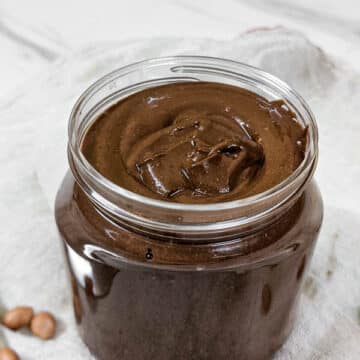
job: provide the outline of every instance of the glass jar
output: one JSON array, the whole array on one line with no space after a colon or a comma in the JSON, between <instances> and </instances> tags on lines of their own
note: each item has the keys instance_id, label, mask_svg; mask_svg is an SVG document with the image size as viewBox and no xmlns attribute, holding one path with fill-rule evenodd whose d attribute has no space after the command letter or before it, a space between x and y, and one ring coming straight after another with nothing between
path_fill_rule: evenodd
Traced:
<instances>
[{"instance_id":1,"label":"glass jar","mask_svg":"<svg viewBox=\"0 0 360 360\"><path fill-rule=\"evenodd\" d=\"M70 169L61 186L56 199L56 220L64 246L72 284L74 309L81 336L93 354L103 360L234 359L267 359L283 344L293 325L302 282L310 261L322 221L323 210L321 196L312 177L317 163L317 129L313 115L302 98L286 84L269 74L241 63L215 58L182 56L149 60L124 67L105 76L85 91L74 107L70 118L68 150ZM168 83L199 80L225 83L248 89L270 100L283 99L308 130L306 150L303 161L290 177L266 192L240 200L205 205L172 203L148 198L119 187L102 176L87 162L80 149L81 141L87 129L99 115L119 100L143 89Z\"/></svg>"}]
</instances>

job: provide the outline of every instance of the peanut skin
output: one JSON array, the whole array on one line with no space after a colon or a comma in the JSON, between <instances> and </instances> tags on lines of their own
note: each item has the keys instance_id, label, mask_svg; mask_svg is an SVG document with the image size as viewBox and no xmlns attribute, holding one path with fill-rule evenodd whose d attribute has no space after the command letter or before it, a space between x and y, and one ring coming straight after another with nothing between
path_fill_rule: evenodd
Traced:
<instances>
[{"instance_id":1,"label":"peanut skin","mask_svg":"<svg viewBox=\"0 0 360 360\"><path fill-rule=\"evenodd\" d=\"M0 349L0 360L20 360L19 356L16 353L16 352L11 349L7 347Z\"/></svg>"},{"instance_id":2,"label":"peanut skin","mask_svg":"<svg viewBox=\"0 0 360 360\"><path fill-rule=\"evenodd\" d=\"M29 325L33 316L33 309L30 307L24 306L20 306L6 312L3 317L2 322L2 324L8 328L13 330L17 330L21 328Z\"/></svg>"},{"instance_id":3,"label":"peanut skin","mask_svg":"<svg viewBox=\"0 0 360 360\"><path fill-rule=\"evenodd\" d=\"M50 313L46 312L40 312L33 317L31 321L30 328L33 334L38 337L45 340L52 338L55 334L56 328L56 321L54 317Z\"/></svg>"}]
</instances>

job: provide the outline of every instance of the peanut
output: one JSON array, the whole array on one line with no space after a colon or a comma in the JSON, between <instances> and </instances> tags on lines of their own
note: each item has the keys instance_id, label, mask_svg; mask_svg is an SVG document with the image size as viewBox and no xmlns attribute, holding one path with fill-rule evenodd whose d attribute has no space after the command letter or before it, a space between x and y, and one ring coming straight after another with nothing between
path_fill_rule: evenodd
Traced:
<instances>
[{"instance_id":1,"label":"peanut","mask_svg":"<svg viewBox=\"0 0 360 360\"><path fill-rule=\"evenodd\" d=\"M33 316L33 309L30 307L25 306L21 306L13 309L5 313L2 320L2 324L10 329L15 330L17 330L21 328L29 325L31 320Z\"/></svg>"},{"instance_id":2,"label":"peanut","mask_svg":"<svg viewBox=\"0 0 360 360\"><path fill-rule=\"evenodd\" d=\"M16 352L11 349L7 347L0 349L0 360L18 360L20 359L16 353Z\"/></svg>"},{"instance_id":3,"label":"peanut","mask_svg":"<svg viewBox=\"0 0 360 360\"><path fill-rule=\"evenodd\" d=\"M55 334L56 328L56 321L52 314L51 314L47 312L41 312L35 315L34 315L31 321L30 328L33 334L38 337L45 340L52 338Z\"/></svg>"}]
</instances>

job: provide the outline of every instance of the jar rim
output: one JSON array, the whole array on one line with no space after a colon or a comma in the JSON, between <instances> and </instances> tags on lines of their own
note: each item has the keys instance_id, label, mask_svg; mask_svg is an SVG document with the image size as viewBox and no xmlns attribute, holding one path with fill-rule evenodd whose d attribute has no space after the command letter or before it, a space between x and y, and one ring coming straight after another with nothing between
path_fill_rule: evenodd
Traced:
<instances>
[{"instance_id":1,"label":"jar rim","mask_svg":"<svg viewBox=\"0 0 360 360\"><path fill-rule=\"evenodd\" d=\"M90 179L95 182L109 194L120 197L125 201L136 202L152 208L175 211L180 215L188 212L193 213L209 214L213 212L226 211L253 206L259 203L272 198L282 198L281 193L298 179L301 174L308 173L307 182L311 177L316 164L318 149L318 130L314 115L301 95L279 78L253 66L232 60L213 57L184 55L177 56L154 58L133 63L115 70L102 77L86 89L76 102L71 112L68 130L69 141L68 146L69 161L76 169L77 174L76 179L85 180L82 174L86 174L85 186L86 192L95 198L95 202L105 203L111 213L114 208L113 204L94 191L89 183ZM291 175L275 186L263 192L245 198L229 201L204 204L194 204L170 202L151 198L130 191L112 182L97 171L87 160L81 151L81 142L75 127L79 127L79 118L89 98L116 79L120 79L125 76L143 69L152 69L158 66L166 66L182 75L188 70L188 74L197 69L206 68L223 75L236 77L240 76L257 81L261 81L262 86L271 88L288 103L291 100L297 104L294 106L308 130L308 142L304 154L304 158ZM298 187L304 182L302 180Z\"/></svg>"}]
</instances>

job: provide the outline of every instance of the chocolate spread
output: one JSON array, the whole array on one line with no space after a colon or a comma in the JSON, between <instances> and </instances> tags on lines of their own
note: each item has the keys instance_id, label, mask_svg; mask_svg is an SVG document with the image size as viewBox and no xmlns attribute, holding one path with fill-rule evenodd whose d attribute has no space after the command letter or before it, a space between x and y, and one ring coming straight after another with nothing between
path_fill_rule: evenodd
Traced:
<instances>
[{"instance_id":1,"label":"chocolate spread","mask_svg":"<svg viewBox=\"0 0 360 360\"><path fill-rule=\"evenodd\" d=\"M136 193L159 199L187 203L204 203L228 201L242 198L262 192L269 189L288 177L296 168L303 158L306 131L296 120L296 116L282 100L269 101L250 91L225 84L200 82L170 84L144 90L126 98L114 105L100 116L92 125L83 139L82 150L88 161L103 175L115 183Z\"/></svg>"},{"instance_id":2,"label":"chocolate spread","mask_svg":"<svg viewBox=\"0 0 360 360\"><path fill-rule=\"evenodd\" d=\"M182 242L177 238L163 239L153 234L144 234L108 216L97 207L69 172L60 188L56 202L56 220L64 245L71 278L75 315L82 338L96 358L102 360L226 360L267 360L283 344L293 325L302 282L309 264L321 223L323 210L320 194L313 180L273 219L245 233L236 233L228 240L223 239L213 242ZM107 179L133 192L157 199L185 203L213 203L244 198L268 190L288 177L299 165L304 158L307 130L301 126L292 110L282 100L270 101L247 90L217 83L179 83L146 89L121 100L97 117L82 139L82 151L88 161Z\"/></svg>"}]
</instances>

